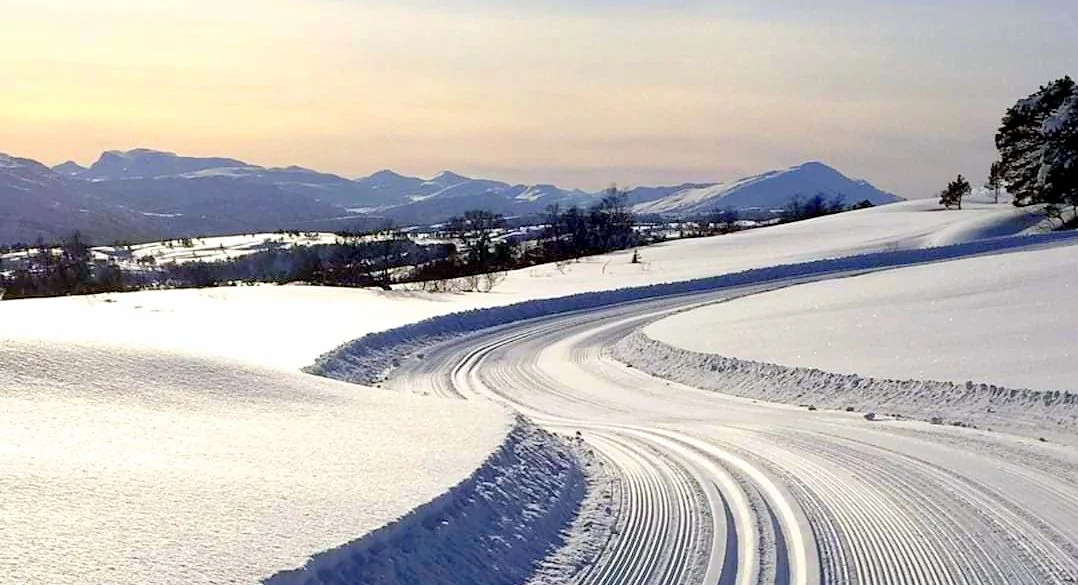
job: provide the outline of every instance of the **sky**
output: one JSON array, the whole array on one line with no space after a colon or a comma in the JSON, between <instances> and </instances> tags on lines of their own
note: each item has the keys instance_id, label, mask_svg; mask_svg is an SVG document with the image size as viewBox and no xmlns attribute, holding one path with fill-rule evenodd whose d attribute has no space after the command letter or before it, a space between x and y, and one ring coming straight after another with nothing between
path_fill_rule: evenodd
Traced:
<instances>
[{"instance_id":1,"label":"sky","mask_svg":"<svg viewBox=\"0 0 1078 585\"><path fill-rule=\"evenodd\" d=\"M995 153L992 136L1006 107L1051 79L1078 72L1078 4L1070 0L849 1L667 2L652 0L395 0L0 0L0 151L55 164L71 158L88 165L104 150L148 147L192 155L227 156L269 166L296 164L357 178L383 168L429 177L444 169L501 180L596 189L613 183L629 186L727 180L816 159L906 197L930 196L960 172L980 183Z\"/></svg>"}]
</instances>

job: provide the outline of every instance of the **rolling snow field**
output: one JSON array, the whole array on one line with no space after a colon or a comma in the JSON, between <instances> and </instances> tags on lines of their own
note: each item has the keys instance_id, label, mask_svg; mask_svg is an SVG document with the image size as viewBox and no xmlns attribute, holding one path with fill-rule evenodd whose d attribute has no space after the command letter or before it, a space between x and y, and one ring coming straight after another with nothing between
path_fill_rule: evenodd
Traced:
<instances>
[{"instance_id":1,"label":"rolling snow field","mask_svg":"<svg viewBox=\"0 0 1078 585\"><path fill-rule=\"evenodd\" d=\"M91 584L255 583L281 570L303 565L308 557L378 528L437 496L469 474L502 442L513 420L506 410L483 403L435 400L370 392L321 378L192 353L142 349L89 341L43 339L40 330L22 336L10 319L0 317L0 508L4 520L0 538L0 582L24 585ZM50 303L3 302L0 315L32 314L40 324L51 322ZM111 321L112 335L135 332L140 321ZM83 326L75 319L67 328Z\"/></svg>"},{"instance_id":2,"label":"rolling snow field","mask_svg":"<svg viewBox=\"0 0 1078 585\"><path fill-rule=\"evenodd\" d=\"M1078 314L1068 308L1078 294L1078 273L1074 269L1078 246L1071 246L970 258L806 284L764 293L688 311L650 325L643 331L652 339L692 351L848 374L888 378L987 383L1042 390L1078 391Z\"/></svg>"},{"instance_id":3,"label":"rolling snow field","mask_svg":"<svg viewBox=\"0 0 1078 585\"><path fill-rule=\"evenodd\" d=\"M617 343L645 329L671 343L721 344L737 324L736 345L771 354L779 364L803 354L863 375L934 376L1029 386L1064 384L1075 370L1060 365L1075 340L1067 319L1052 319L1077 281L1063 275L1074 242L1053 240L1033 248L859 275L838 273L822 259L962 243L1037 230L1035 217L1006 205L972 204L962 211L938 211L934 202L914 201L725 236L673 242L641 249L642 264L630 264L631 251L513 272L490 294L448 294L290 286L228 287L0 302L0 581L30 584L253 583L273 577L276 583L517 583L529 573L536 583L991 583L1062 583L1078 574L1078 505L1073 448L991 433L905 421L869 422L861 412L810 412L793 405L758 403L648 375L611 357ZM431 340L399 348L400 362L380 391L299 373L326 352L361 352L363 335L397 328ZM573 300L547 303L553 313L484 329L486 314L458 312L624 288L614 303L573 313ZM804 262L796 276L676 294L651 297L626 289ZM514 417L513 410L566 437L581 432L587 454ZM1044 347L1046 359L1025 373L1021 350ZM732 356L728 344L697 346ZM435 339L453 327L473 334ZM949 323L936 340L924 336ZM755 328L738 314L756 314Z\"/></svg>"}]
</instances>

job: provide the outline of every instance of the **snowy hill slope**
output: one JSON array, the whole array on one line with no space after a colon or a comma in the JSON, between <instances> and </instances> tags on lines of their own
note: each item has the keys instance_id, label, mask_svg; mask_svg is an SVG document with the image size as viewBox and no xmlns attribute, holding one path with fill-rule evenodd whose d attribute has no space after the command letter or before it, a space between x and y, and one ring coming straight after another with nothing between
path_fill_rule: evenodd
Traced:
<instances>
[{"instance_id":1,"label":"snowy hill slope","mask_svg":"<svg viewBox=\"0 0 1078 585\"><path fill-rule=\"evenodd\" d=\"M832 372L889 378L988 383L1041 390L1078 391L1078 366L1071 357L1078 342L1078 316L1067 309L1078 286L1078 275L1071 269L1078 244L1055 248L959 260L789 288L688 312L651 325L645 332L653 338L689 350L800 367L818 368Z\"/></svg>"},{"instance_id":2,"label":"snowy hill slope","mask_svg":"<svg viewBox=\"0 0 1078 585\"><path fill-rule=\"evenodd\" d=\"M767 172L728 183L688 187L680 189L660 198L634 205L636 213L689 214L702 213L724 209L759 209L764 210L781 209L795 197L809 198L819 194L829 199L841 195L847 205L867 200L875 206L901 201L899 197L879 190L865 181L851 179L823 163L811 162L787 169Z\"/></svg>"},{"instance_id":3,"label":"snowy hill slope","mask_svg":"<svg viewBox=\"0 0 1078 585\"><path fill-rule=\"evenodd\" d=\"M448 296L400 290L394 291L296 286L227 287L201 290L148 291L112 295L0 302L0 322L32 329L52 339L81 339L90 334L104 342L166 349L196 347L209 354L247 360L264 365L298 369L309 364L323 352L362 335L449 312L508 304L524 300L706 277L770 265L810 261L867 252L925 247L943 230L963 231L962 225L1017 225L1012 221L1013 207L1002 205L971 206L960 211L940 212L931 202L913 201L716 237L676 241L640 249L641 264L630 264L631 250L593 257L561 267L541 265L512 272L492 293ZM42 302L53 319L34 319L31 313L17 308ZM114 321L137 322L143 326L129 331L110 326ZM166 247L159 252L181 255L199 250ZM240 237L225 248L259 244ZM73 321L85 324L76 330L64 325ZM285 336L283 332L302 330L304 335ZM321 323L315 331L307 330L310 321Z\"/></svg>"},{"instance_id":4,"label":"snowy hill slope","mask_svg":"<svg viewBox=\"0 0 1078 585\"><path fill-rule=\"evenodd\" d=\"M88 342L24 339L5 322L0 353L0 452L4 453L3 496L5 517L0 546L6 559L2 581L24 585L91 582L133 585L228 582L253 584L281 570L302 565L308 557L384 525L436 497L474 471L502 441L513 419L504 411L489 405L367 392L319 378L180 353L147 351ZM125 330L138 323L113 323Z\"/></svg>"}]
</instances>

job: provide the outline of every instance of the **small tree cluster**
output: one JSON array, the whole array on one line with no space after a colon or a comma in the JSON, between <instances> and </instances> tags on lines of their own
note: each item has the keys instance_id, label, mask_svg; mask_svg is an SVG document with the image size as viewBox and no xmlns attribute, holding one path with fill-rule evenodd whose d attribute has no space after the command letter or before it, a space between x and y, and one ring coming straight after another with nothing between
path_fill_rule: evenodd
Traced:
<instances>
[{"instance_id":1,"label":"small tree cluster","mask_svg":"<svg viewBox=\"0 0 1078 585\"><path fill-rule=\"evenodd\" d=\"M548 207L546 217L546 225L537 248L531 252L531 264L543 262L559 261L630 248L638 244L639 239L634 228L635 218L628 205L626 193L614 186L608 189L597 204L585 210L574 207L563 209L556 205Z\"/></svg>"},{"instance_id":2,"label":"small tree cluster","mask_svg":"<svg viewBox=\"0 0 1078 585\"><path fill-rule=\"evenodd\" d=\"M35 297L113 292L152 287L180 288L193 287L197 288L237 282L303 282L328 286L387 287L395 280L395 271L411 265L437 262L452 255L454 247L446 244L420 245L398 234L387 242L382 232L364 237L343 237L334 244L289 247L269 246L259 252L227 260L158 264L152 255L135 260L136 268L124 269L112 260L94 260L89 247L77 235L57 246L40 243L10 269L0 274L0 287L7 288L7 298Z\"/></svg>"},{"instance_id":3,"label":"small tree cluster","mask_svg":"<svg viewBox=\"0 0 1078 585\"><path fill-rule=\"evenodd\" d=\"M800 195L795 195L783 209L782 222L793 222L838 213L847 210L844 195L838 194L829 198L821 192L811 197L805 198Z\"/></svg>"},{"instance_id":4,"label":"small tree cluster","mask_svg":"<svg viewBox=\"0 0 1078 585\"><path fill-rule=\"evenodd\" d=\"M91 250L80 234L77 232L56 246L50 245L41 240L32 248L26 250L26 257L5 274L0 273L0 288L5 289L5 297L12 298L58 296L121 291L128 288L122 271L114 262L106 260L94 260Z\"/></svg>"}]
</instances>

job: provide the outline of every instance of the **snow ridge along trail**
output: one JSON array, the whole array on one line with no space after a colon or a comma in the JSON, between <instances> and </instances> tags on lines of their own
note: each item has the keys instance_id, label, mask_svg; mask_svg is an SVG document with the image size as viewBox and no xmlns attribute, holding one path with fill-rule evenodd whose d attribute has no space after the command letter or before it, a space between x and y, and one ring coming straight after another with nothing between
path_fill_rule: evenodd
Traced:
<instances>
[{"instance_id":1,"label":"snow ridge along trail","mask_svg":"<svg viewBox=\"0 0 1078 585\"><path fill-rule=\"evenodd\" d=\"M1078 578L1078 499L1072 477L1078 458L1073 451L1007 435L903 421L869 422L859 413L811 411L787 405L759 403L659 379L609 358L610 347L654 320L693 307L813 278L796 272L790 279L751 284L594 306L587 312L566 310L515 322L507 316L474 313L455 315L395 334L408 350L423 349L412 360L392 351L393 342L381 344L375 366L392 355L399 365L384 385L401 391L494 400L508 405L548 428L581 434L619 474L624 503L614 535L591 567L567 581L578 583L693 583L810 585L818 583L957 584L1065 584ZM359 357L351 374L375 371ZM423 342L422 329L442 343ZM819 279L834 276L833 270L818 274Z\"/></svg>"},{"instance_id":2,"label":"snow ridge along trail","mask_svg":"<svg viewBox=\"0 0 1078 585\"><path fill-rule=\"evenodd\" d=\"M564 526L571 522L584 501L588 480L581 471L590 463L579 447L560 440L520 418L500 448L470 477L437 499L414 510L410 514L349 544L316 555L301 569L281 572L263 581L268 585L315 585L349 583L376 585L420 584L446 581L511 585L525 581L533 575L551 551L561 546Z\"/></svg>"}]
</instances>

